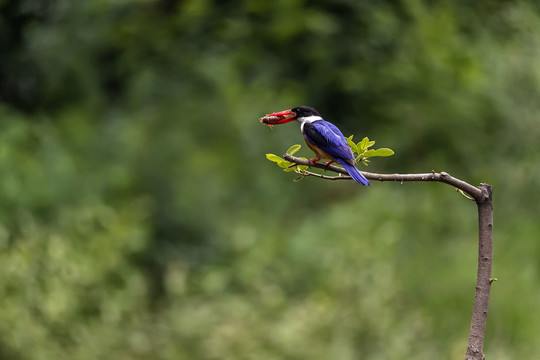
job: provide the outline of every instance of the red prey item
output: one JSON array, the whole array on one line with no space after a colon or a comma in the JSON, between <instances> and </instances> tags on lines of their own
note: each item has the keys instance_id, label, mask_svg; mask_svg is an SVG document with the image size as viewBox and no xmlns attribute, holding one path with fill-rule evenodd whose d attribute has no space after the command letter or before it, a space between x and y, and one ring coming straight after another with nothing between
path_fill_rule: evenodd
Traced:
<instances>
[{"instance_id":1,"label":"red prey item","mask_svg":"<svg viewBox=\"0 0 540 360\"><path fill-rule=\"evenodd\" d=\"M284 111L278 112L266 115L266 116L260 118L261 123L269 126L286 123L295 120L296 116L296 113L295 113L290 110L286 110Z\"/></svg>"}]
</instances>

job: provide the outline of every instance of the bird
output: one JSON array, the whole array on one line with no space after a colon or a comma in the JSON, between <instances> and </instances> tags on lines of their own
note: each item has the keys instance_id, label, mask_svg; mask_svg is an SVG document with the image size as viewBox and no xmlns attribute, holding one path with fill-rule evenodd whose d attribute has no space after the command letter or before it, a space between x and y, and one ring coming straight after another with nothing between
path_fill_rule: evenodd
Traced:
<instances>
[{"instance_id":1,"label":"bird","mask_svg":"<svg viewBox=\"0 0 540 360\"><path fill-rule=\"evenodd\" d=\"M268 125L274 125L287 123L295 120L299 122L301 131L307 144L317 157L309 161L317 162L322 159L331 159L324 164L329 165L334 162L338 162L356 182L369 187L370 183L366 178L355 166L355 158L351 148L341 131L333 124L324 120L320 114L313 108L308 106L299 106L289 110L285 110L267 115L261 118L261 122Z\"/></svg>"}]
</instances>

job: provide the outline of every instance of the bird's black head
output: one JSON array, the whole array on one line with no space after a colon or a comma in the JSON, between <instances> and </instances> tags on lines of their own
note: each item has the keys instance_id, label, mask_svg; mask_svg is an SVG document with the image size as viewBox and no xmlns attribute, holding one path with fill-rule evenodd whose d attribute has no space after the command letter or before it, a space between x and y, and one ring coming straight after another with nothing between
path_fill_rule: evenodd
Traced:
<instances>
[{"instance_id":1,"label":"bird's black head","mask_svg":"<svg viewBox=\"0 0 540 360\"><path fill-rule=\"evenodd\" d=\"M295 118L299 118L313 116L319 116L320 118L320 115L314 108L306 106L300 106L292 109L290 110L296 114Z\"/></svg>"}]
</instances>

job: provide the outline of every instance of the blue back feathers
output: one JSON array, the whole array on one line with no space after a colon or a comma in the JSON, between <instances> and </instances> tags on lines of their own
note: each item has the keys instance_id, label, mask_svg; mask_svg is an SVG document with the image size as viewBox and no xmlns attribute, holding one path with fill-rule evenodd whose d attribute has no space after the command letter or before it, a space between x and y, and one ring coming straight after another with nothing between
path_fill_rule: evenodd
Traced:
<instances>
[{"instance_id":1,"label":"blue back feathers","mask_svg":"<svg viewBox=\"0 0 540 360\"><path fill-rule=\"evenodd\" d=\"M335 125L323 120L319 120L311 123L304 123L304 133L308 140L321 149L325 151L337 160L345 160L352 163L354 159L354 156L351 149L342 133Z\"/></svg>"}]
</instances>

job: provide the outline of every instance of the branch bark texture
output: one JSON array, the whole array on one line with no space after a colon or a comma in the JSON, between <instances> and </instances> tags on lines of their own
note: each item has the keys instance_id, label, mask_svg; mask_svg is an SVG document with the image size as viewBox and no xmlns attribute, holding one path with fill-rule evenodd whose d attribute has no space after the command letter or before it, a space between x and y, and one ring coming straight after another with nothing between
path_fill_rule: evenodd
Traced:
<instances>
[{"instance_id":1,"label":"branch bark texture","mask_svg":"<svg viewBox=\"0 0 540 360\"><path fill-rule=\"evenodd\" d=\"M466 352L465 360L484 360L483 348L484 342L491 285L493 220L492 187L485 183L477 187L443 172L436 172L417 174L382 174L366 172L362 172L367 179L371 180L401 182L425 181L432 182L441 182L452 186L467 194L476 202L478 209L479 237L477 281L470 330ZM345 179L352 179L347 174L346 170L338 166L316 163L309 160L295 157L289 154L284 154L283 158L293 163L327 170L347 176L329 176L308 172L307 175L315 176L330 180Z\"/></svg>"},{"instance_id":2,"label":"branch bark texture","mask_svg":"<svg viewBox=\"0 0 540 360\"><path fill-rule=\"evenodd\" d=\"M473 359L485 359L483 353L483 349L491 284L492 260L493 213L492 198L492 186L483 183L480 187L482 191L482 195L479 199L475 199L478 207L479 235L478 268L476 290L473 311L466 355L466 360Z\"/></svg>"}]
</instances>

